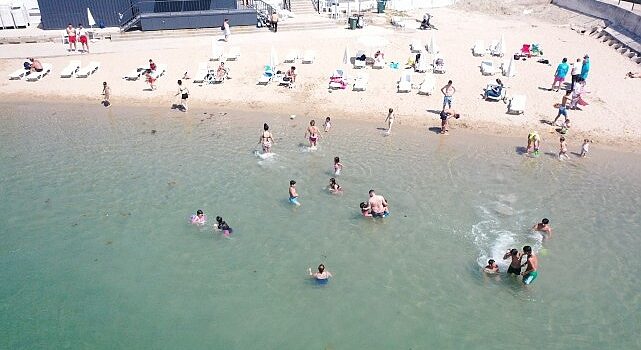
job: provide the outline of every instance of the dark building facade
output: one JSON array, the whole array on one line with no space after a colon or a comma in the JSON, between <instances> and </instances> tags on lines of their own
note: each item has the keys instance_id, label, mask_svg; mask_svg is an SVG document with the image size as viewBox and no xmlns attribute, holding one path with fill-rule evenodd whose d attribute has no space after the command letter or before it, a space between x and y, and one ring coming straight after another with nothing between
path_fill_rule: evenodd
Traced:
<instances>
[{"instance_id":1,"label":"dark building facade","mask_svg":"<svg viewBox=\"0 0 641 350\"><path fill-rule=\"evenodd\" d=\"M120 27L124 30L130 29L155 30L218 27L222 24L224 18L229 18L231 26L256 25L256 11L251 8L244 8L238 5L237 0L38 0L40 9L42 25L44 29L63 29L71 22L75 26L80 22L87 28L88 18L87 10L89 8L97 26L114 27Z\"/></svg>"}]
</instances>

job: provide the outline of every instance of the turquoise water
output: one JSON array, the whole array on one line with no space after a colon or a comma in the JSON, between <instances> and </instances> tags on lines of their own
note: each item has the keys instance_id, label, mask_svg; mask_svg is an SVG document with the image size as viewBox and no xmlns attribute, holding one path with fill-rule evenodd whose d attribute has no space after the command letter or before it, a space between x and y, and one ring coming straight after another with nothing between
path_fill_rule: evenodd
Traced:
<instances>
[{"instance_id":1,"label":"turquoise water","mask_svg":"<svg viewBox=\"0 0 641 350\"><path fill-rule=\"evenodd\" d=\"M318 151L309 153L302 145L307 118L268 117L215 111L182 113L163 110L60 105L42 107L20 103L4 110L0 119L0 280L0 348L17 349L49 348L98 349L425 349L429 348L496 349L522 345L542 349L631 349L640 347L641 316L639 239L641 193L639 156L593 148L590 158L560 162L547 153L534 160L518 154L523 139L497 139L466 134L457 129L444 138L426 129L399 127L387 138L376 124L334 120L335 129L322 140ZM540 276L528 287L506 276L486 277L479 268L490 256L496 259L507 249L528 244L540 254ZM372 187L389 200L392 216L382 221L359 218L358 204ZM221 214L235 231L229 240L209 228L187 225L187 217L200 207L211 219ZM276 138L275 159L262 160L253 155L263 121L269 122ZM325 192L334 156L340 156L345 167L338 181L345 190L343 197ZM327 286L317 286L306 277L306 269L322 262L335 276ZM545 242L527 229L543 217L550 217L555 237ZM289 179L297 180L302 206L294 209L286 202ZM556 153L557 142L548 136L543 151Z\"/></svg>"}]
</instances>

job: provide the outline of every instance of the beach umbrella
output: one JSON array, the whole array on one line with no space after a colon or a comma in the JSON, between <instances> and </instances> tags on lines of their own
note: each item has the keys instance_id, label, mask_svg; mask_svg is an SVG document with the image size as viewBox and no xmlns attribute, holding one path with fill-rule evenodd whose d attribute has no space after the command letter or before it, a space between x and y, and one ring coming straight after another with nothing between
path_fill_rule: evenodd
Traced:
<instances>
[{"instance_id":1,"label":"beach umbrella","mask_svg":"<svg viewBox=\"0 0 641 350\"><path fill-rule=\"evenodd\" d=\"M96 23L89 8L87 8L87 11L88 23L92 29L93 25L96 25Z\"/></svg>"},{"instance_id":2,"label":"beach umbrella","mask_svg":"<svg viewBox=\"0 0 641 350\"><path fill-rule=\"evenodd\" d=\"M269 64L272 69L274 69L277 65L279 62L278 58L277 53L274 47L272 45L270 52L270 57Z\"/></svg>"},{"instance_id":3,"label":"beach umbrella","mask_svg":"<svg viewBox=\"0 0 641 350\"><path fill-rule=\"evenodd\" d=\"M516 73L516 61L515 61L513 56L512 56L509 63L507 70L505 72L507 77L514 77Z\"/></svg>"},{"instance_id":4,"label":"beach umbrella","mask_svg":"<svg viewBox=\"0 0 641 350\"><path fill-rule=\"evenodd\" d=\"M428 48L428 53L433 54L439 53L438 52L438 50L436 48L436 42L434 33L432 31Z\"/></svg>"},{"instance_id":5,"label":"beach umbrella","mask_svg":"<svg viewBox=\"0 0 641 350\"><path fill-rule=\"evenodd\" d=\"M346 65L349 63L348 47L346 45L345 47L343 57L343 64Z\"/></svg>"}]
</instances>

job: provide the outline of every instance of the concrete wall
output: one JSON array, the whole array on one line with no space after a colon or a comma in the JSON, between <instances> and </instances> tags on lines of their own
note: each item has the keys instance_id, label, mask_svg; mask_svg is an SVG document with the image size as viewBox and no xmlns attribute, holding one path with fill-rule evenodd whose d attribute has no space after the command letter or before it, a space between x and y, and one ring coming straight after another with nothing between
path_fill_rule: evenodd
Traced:
<instances>
[{"instance_id":1,"label":"concrete wall","mask_svg":"<svg viewBox=\"0 0 641 350\"><path fill-rule=\"evenodd\" d=\"M558 6L595 17L601 18L621 27L640 38L641 38L641 16L637 14L614 5L595 0L553 0L552 3Z\"/></svg>"},{"instance_id":2,"label":"concrete wall","mask_svg":"<svg viewBox=\"0 0 641 350\"><path fill-rule=\"evenodd\" d=\"M219 28L222 24L225 18L229 18L232 34L233 34L233 26L256 25L256 13L253 9L249 10L217 10L194 12L172 13L159 13L144 15L141 18L141 26L143 31L183 29L214 28Z\"/></svg>"},{"instance_id":3,"label":"concrete wall","mask_svg":"<svg viewBox=\"0 0 641 350\"><path fill-rule=\"evenodd\" d=\"M425 9L432 8L449 6L455 3L457 0L388 0L385 8L402 11L414 9Z\"/></svg>"}]
</instances>

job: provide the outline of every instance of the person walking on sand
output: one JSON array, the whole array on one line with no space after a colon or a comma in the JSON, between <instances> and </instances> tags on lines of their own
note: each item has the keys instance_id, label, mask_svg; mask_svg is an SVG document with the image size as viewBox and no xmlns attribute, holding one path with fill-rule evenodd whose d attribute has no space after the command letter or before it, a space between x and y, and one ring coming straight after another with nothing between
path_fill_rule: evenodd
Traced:
<instances>
[{"instance_id":1,"label":"person walking on sand","mask_svg":"<svg viewBox=\"0 0 641 350\"><path fill-rule=\"evenodd\" d=\"M87 30L85 29L81 23L79 23L77 30L77 36L82 46L82 50L87 53L89 53L88 36Z\"/></svg>"},{"instance_id":2,"label":"person walking on sand","mask_svg":"<svg viewBox=\"0 0 641 350\"><path fill-rule=\"evenodd\" d=\"M103 88L102 92L103 98L102 104L106 107L110 107L111 106L110 101L110 95L111 91L109 86L108 86L107 82L103 82Z\"/></svg>"},{"instance_id":3,"label":"person walking on sand","mask_svg":"<svg viewBox=\"0 0 641 350\"><path fill-rule=\"evenodd\" d=\"M456 89L453 85L453 84L452 80L449 80L447 84L448 85L443 86L441 90L444 96L442 110L446 110L445 109L446 104L450 110L451 108L452 103L453 99L453 96L456 91Z\"/></svg>"},{"instance_id":4,"label":"person walking on sand","mask_svg":"<svg viewBox=\"0 0 641 350\"><path fill-rule=\"evenodd\" d=\"M584 57L580 75L580 77L583 81L587 80L588 75L590 70L590 65L591 67L589 56L586 54Z\"/></svg>"},{"instance_id":5,"label":"person walking on sand","mask_svg":"<svg viewBox=\"0 0 641 350\"><path fill-rule=\"evenodd\" d=\"M66 28L66 32L68 36L69 48L68 52L69 51L76 51L76 44L77 40L76 31L72 24L70 22Z\"/></svg>"},{"instance_id":6,"label":"person walking on sand","mask_svg":"<svg viewBox=\"0 0 641 350\"><path fill-rule=\"evenodd\" d=\"M187 88L182 84L182 80L178 80L177 82L178 86L178 91L176 95L174 96L180 96L181 102L180 100L180 105L182 108L182 110L186 112L188 110L187 101L187 100L189 96L189 92Z\"/></svg>"},{"instance_id":7,"label":"person walking on sand","mask_svg":"<svg viewBox=\"0 0 641 350\"><path fill-rule=\"evenodd\" d=\"M553 83L550 89L550 91L555 91L559 91L561 85L564 81L567 74L569 70L569 66L567 63L567 58L563 58L562 62L558 65L555 74ZM556 90L555 90L555 86L556 86Z\"/></svg>"},{"instance_id":8,"label":"person walking on sand","mask_svg":"<svg viewBox=\"0 0 641 350\"><path fill-rule=\"evenodd\" d=\"M571 86L570 90L574 90L574 84L578 81L576 80L580 77L580 73L582 68L581 59L577 58L575 63L571 65L571 77L572 81L571 82Z\"/></svg>"},{"instance_id":9,"label":"person walking on sand","mask_svg":"<svg viewBox=\"0 0 641 350\"><path fill-rule=\"evenodd\" d=\"M395 118L394 111L391 107L390 109L389 107L388 114L385 121L387 124L388 128L386 132L388 135L392 132L391 131L394 121Z\"/></svg>"},{"instance_id":10,"label":"person walking on sand","mask_svg":"<svg viewBox=\"0 0 641 350\"><path fill-rule=\"evenodd\" d=\"M230 29L229 23L229 19L225 18L223 24L221 28L223 30L224 36L224 41L227 42L229 41L229 38L231 34Z\"/></svg>"},{"instance_id":11,"label":"person walking on sand","mask_svg":"<svg viewBox=\"0 0 641 350\"><path fill-rule=\"evenodd\" d=\"M564 117L564 124L568 117L568 114L567 109L569 108L571 100L571 95L572 91L568 90L564 95L561 102L559 106L558 113L552 124L554 125L558 125L557 123L558 119L562 116Z\"/></svg>"},{"instance_id":12,"label":"person walking on sand","mask_svg":"<svg viewBox=\"0 0 641 350\"><path fill-rule=\"evenodd\" d=\"M523 246L523 253L527 258L527 262L520 266L527 266L525 271L523 274L523 278L522 280L525 285L529 285L537 278L538 274L537 269L538 271L538 259L532 252L532 248L529 246Z\"/></svg>"},{"instance_id":13,"label":"person walking on sand","mask_svg":"<svg viewBox=\"0 0 641 350\"><path fill-rule=\"evenodd\" d=\"M275 33L277 32L278 26L279 16L275 9L273 10L271 17L271 25Z\"/></svg>"}]
</instances>

